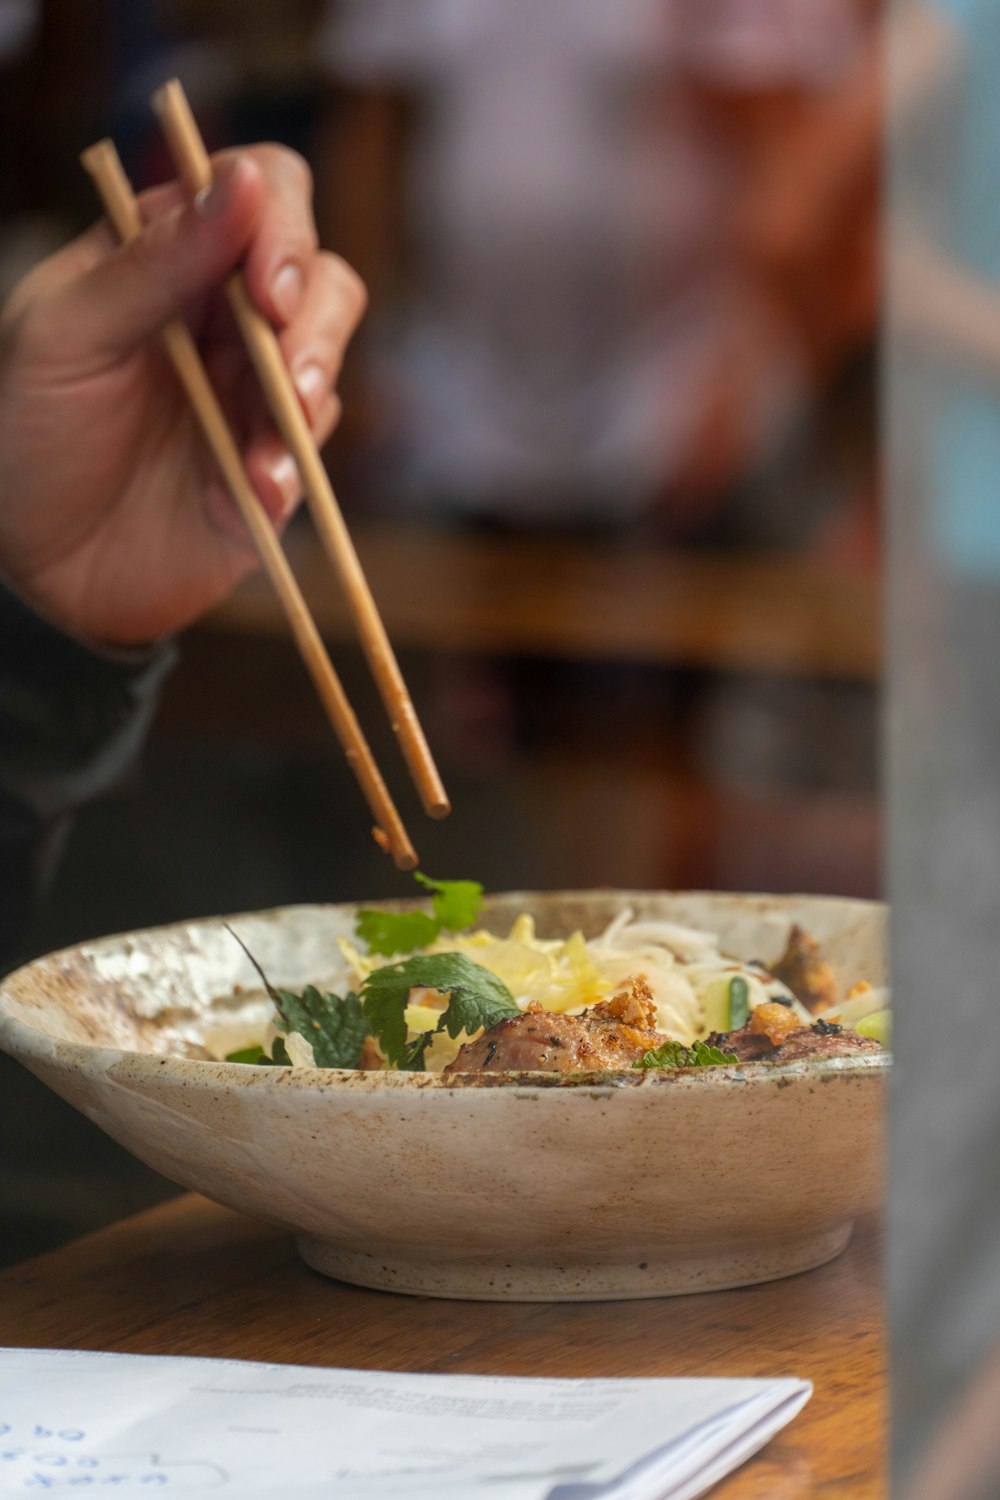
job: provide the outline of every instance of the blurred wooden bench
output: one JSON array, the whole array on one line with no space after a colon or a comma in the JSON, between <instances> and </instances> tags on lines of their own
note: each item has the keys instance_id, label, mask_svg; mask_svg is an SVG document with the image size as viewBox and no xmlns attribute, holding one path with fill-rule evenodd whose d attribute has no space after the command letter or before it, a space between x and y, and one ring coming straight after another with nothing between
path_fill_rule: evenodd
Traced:
<instances>
[{"instance_id":1,"label":"blurred wooden bench","mask_svg":"<svg viewBox=\"0 0 1000 1500\"><path fill-rule=\"evenodd\" d=\"M841 567L787 553L706 553L640 548L610 541L498 535L409 524L352 523L357 548L392 641L397 649L634 662L718 671L750 671L860 680L877 679L881 653L879 582L874 570ZM310 528L298 524L287 537L286 548L319 629L333 641L352 637L346 610ZM205 621L209 628L265 637L282 637L288 629L266 579L255 575Z\"/></svg>"}]
</instances>

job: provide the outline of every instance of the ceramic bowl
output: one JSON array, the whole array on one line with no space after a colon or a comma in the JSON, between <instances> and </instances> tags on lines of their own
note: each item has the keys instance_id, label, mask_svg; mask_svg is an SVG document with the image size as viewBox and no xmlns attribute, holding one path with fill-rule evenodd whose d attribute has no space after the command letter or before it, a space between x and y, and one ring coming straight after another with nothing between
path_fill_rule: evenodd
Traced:
<instances>
[{"instance_id":1,"label":"ceramic bowl","mask_svg":"<svg viewBox=\"0 0 1000 1500\"><path fill-rule=\"evenodd\" d=\"M346 1281L403 1292L478 1299L592 1300L686 1293L765 1281L820 1265L845 1247L855 1218L881 1198L883 1099L889 1059L883 1055L667 1072L457 1076L252 1067L211 1060L261 1034L270 1009L252 969L220 920L203 920L89 942L36 961L8 977L0 988L0 1046L156 1171L225 1205L289 1228L310 1266ZM488 902L483 925L504 932L518 911L532 911L540 935L597 934L622 907L720 932L724 950L742 958L774 959L795 919L819 939L845 989L858 979L883 980L884 910L874 903L830 898L691 893L591 892L503 895ZM229 919L276 984L294 988L313 980L335 985L344 978L336 937L352 933L355 905L290 907Z\"/></svg>"}]
</instances>

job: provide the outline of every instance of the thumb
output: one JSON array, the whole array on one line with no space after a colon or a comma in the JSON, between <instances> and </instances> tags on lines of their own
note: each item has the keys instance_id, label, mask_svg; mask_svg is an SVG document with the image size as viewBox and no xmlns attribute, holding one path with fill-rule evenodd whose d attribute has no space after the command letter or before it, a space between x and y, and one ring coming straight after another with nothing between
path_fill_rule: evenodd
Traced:
<instances>
[{"instance_id":1,"label":"thumb","mask_svg":"<svg viewBox=\"0 0 1000 1500\"><path fill-rule=\"evenodd\" d=\"M67 291L72 307L63 307L65 329L82 364L119 357L129 353L171 319L182 314L193 300L212 289L240 262L255 231L262 207L263 182L259 167L245 154L220 161L211 187L193 203L170 207L149 222L140 234L95 265Z\"/></svg>"}]
</instances>

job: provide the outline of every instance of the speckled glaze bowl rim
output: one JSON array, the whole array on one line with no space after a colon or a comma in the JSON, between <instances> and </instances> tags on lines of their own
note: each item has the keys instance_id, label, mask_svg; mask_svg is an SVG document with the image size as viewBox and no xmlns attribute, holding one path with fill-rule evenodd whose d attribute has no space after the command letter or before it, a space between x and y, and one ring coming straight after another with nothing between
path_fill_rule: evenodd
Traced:
<instances>
[{"instance_id":1,"label":"speckled glaze bowl rim","mask_svg":"<svg viewBox=\"0 0 1000 1500\"><path fill-rule=\"evenodd\" d=\"M318 1088L368 1092L392 1090L505 1091L516 1089L598 1092L669 1087L675 1089L762 1086L775 1081L781 1088L800 1080L828 1083L842 1076L879 1077L891 1067L892 1054L863 1052L839 1057L802 1058L781 1062L760 1061L689 1069L590 1070L571 1073L528 1071L445 1075L441 1073L278 1066L263 1068L252 1065L84 1043L53 1036L11 1014L7 1006L7 984L33 969L85 949L256 918L280 919L284 913L304 908L290 905L256 911L191 919L97 937L45 954L0 979L0 1049L19 1057L35 1056L77 1065L124 1066L146 1073L168 1066L174 1071L180 1069L189 1083L204 1087L223 1084L269 1091ZM540 897L569 900L605 897L626 900L659 893L596 888L589 890L490 892L487 901L530 902ZM809 900L867 906L884 915L886 903L861 898L813 895L687 891L676 894L794 901ZM418 897L327 903L333 909L356 909L369 903L394 912L423 908L427 902Z\"/></svg>"}]
</instances>

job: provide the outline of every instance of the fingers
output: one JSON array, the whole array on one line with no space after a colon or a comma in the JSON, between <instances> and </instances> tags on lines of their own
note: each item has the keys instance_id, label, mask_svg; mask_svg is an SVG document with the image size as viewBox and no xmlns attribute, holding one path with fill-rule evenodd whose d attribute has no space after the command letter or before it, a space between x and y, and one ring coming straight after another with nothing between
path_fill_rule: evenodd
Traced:
<instances>
[{"instance_id":1,"label":"fingers","mask_svg":"<svg viewBox=\"0 0 1000 1500\"><path fill-rule=\"evenodd\" d=\"M247 473L265 511L278 531L282 530L302 500L302 488L294 462L275 433L271 432L257 440L243 455ZM239 508L220 479L206 494L206 516L215 528L240 541L253 553L254 547Z\"/></svg>"},{"instance_id":2,"label":"fingers","mask_svg":"<svg viewBox=\"0 0 1000 1500\"><path fill-rule=\"evenodd\" d=\"M342 364L345 348L363 313L367 297L361 280L338 256L320 252L314 258L296 315L278 340L318 446L325 444L340 418L341 404L333 389ZM273 430L269 415L261 412L261 420L247 447L246 462L249 476L266 510L279 527L285 524L301 500L302 492L297 467Z\"/></svg>"},{"instance_id":3,"label":"fingers","mask_svg":"<svg viewBox=\"0 0 1000 1500\"><path fill-rule=\"evenodd\" d=\"M367 297L360 279L339 257L322 251L315 255L297 315L278 338L318 446L324 445L342 414L340 402L333 389L341 367L345 348L363 313ZM302 498L297 468L279 438L253 370L248 367L240 347L231 338L220 342L211 357L211 373L217 388L225 392L228 409L238 417L249 476L269 516L279 525L286 521ZM242 526L235 513L228 518L235 528ZM215 509L216 518L225 512Z\"/></svg>"},{"instance_id":4,"label":"fingers","mask_svg":"<svg viewBox=\"0 0 1000 1500\"><path fill-rule=\"evenodd\" d=\"M367 298L361 279L336 255L317 251L313 256L297 314L279 336L281 350L297 388L314 437L320 447L326 442L339 420L342 408L333 388L339 373L346 347L362 316ZM298 471L275 430L255 374L248 364L232 324L215 339L208 355L211 375L243 437L244 460L252 483L273 523L281 529L303 498ZM244 525L229 497L215 495L209 508L210 521L230 534L246 539Z\"/></svg>"},{"instance_id":5,"label":"fingers","mask_svg":"<svg viewBox=\"0 0 1000 1500\"><path fill-rule=\"evenodd\" d=\"M143 232L58 289L39 311L60 334L62 368L78 366L83 374L129 354L173 317L180 316L193 300L216 286L242 258L261 219L265 192L261 170L247 153L237 153L220 167L213 186L203 203L175 207L154 217Z\"/></svg>"},{"instance_id":6,"label":"fingers","mask_svg":"<svg viewBox=\"0 0 1000 1500\"><path fill-rule=\"evenodd\" d=\"M35 313L41 341L58 330L62 366L78 364L88 368L129 353L171 318L182 314L241 261L251 299L279 330L285 330L284 355L302 374L302 394L308 410L315 412L335 377L346 344L364 308L364 289L354 273L335 257L318 252L311 203L311 173L301 157L282 146L264 145L214 156L214 184L204 203L190 205L179 182L168 183L142 194L139 201L147 228L127 247L116 246L108 226L101 223L39 268L25 283L18 299Z\"/></svg>"},{"instance_id":7,"label":"fingers","mask_svg":"<svg viewBox=\"0 0 1000 1500\"><path fill-rule=\"evenodd\" d=\"M216 177L228 170L237 156L248 158L259 172L264 187L260 218L246 252L244 274L253 302L276 327L283 327L295 316L306 287L318 243L312 208L312 174L305 160L296 152L277 144L263 144L235 151L222 151L211 157ZM149 222L170 213L185 202L185 191L179 182L169 182L141 194L140 203L144 216Z\"/></svg>"},{"instance_id":8,"label":"fingers","mask_svg":"<svg viewBox=\"0 0 1000 1500\"><path fill-rule=\"evenodd\" d=\"M297 314L280 335L281 349L309 421L314 424L331 393L340 371L346 348L364 313L367 297L362 281L342 259L328 252L319 252L313 260Z\"/></svg>"},{"instance_id":9,"label":"fingers","mask_svg":"<svg viewBox=\"0 0 1000 1500\"><path fill-rule=\"evenodd\" d=\"M265 417L244 448L244 461L248 476L265 510L278 530L282 530L302 501L303 492L298 470L292 458ZM245 526L235 504L227 493L214 497L209 513L212 522L231 535L242 537L247 546L251 545ZM340 419L342 403L334 393L328 393L318 411L312 429L317 445L321 447L331 435Z\"/></svg>"},{"instance_id":10,"label":"fingers","mask_svg":"<svg viewBox=\"0 0 1000 1500\"><path fill-rule=\"evenodd\" d=\"M277 145L260 145L253 148L252 156L261 173L265 188L263 213L247 253L243 269L250 298L277 328L285 327L297 314L309 281L318 241L312 209L312 174L305 160L295 152Z\"/></svg>"},{"instance_id":11,"label":"fingers","mask_svg":"<svg viewBox=\"0 0 1000 1500\"><path fill-rule=\"evenodd\" d=\"M363 315L367 297L362 281L340 258L328 252L315 253L297 316L278 336L279 347L308 417L312 423L339 376L345 350ZM230 410L245 413L245 424L254 425L264 402L259 382L247 360L244 345L223 297L211 307L202 327L202 343L214 384L226 396Z\"/></svg>"}]
</instances>

